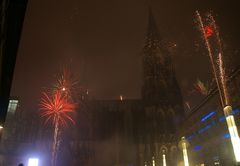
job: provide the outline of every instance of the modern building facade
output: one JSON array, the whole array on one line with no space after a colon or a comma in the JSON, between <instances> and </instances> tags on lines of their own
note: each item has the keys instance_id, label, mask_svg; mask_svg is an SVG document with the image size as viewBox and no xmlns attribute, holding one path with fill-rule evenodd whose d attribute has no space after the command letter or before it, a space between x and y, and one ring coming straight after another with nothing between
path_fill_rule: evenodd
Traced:
<instances>
[{"instance_id":1,"label":"modern building facade","mask_svg":"<svg viewBox=\"0 0 240 166\"><path fill-rule=\"evenodd\" d=\"M7 110L8 106L10 90L12 82L13 75L15 64L20 36L24 18L27 2L27 0L1 0L0 3L0 124L3 125L7 114Z\"/></svg>"},{"instance_id":2,"label":"modern building facade","mask_svg":"<svg viewBox=\"0 0 240 166\"><path fill-rule=\"evenodd\" d=\"M202 165L200 164L209 165L220 165L224 166L229 165L236 165L232 146L229 133L227 126L226 120L221 106L220 101L219 95L217 90L214 90L202 101L191 114L187 116L184 122L179 129L178 133L179 137L184 135L190 143L189 152L189 157L192 165ZM239 99L240 95L238 93L240 89L239 85L240 81L240 69L238 68L230 75L228 83L228 87L230 91L230 95L231 103L233 107L233 113L236 123L238 127L238 131L240 132L240 104Z\"/></svg>"}]
</instances>

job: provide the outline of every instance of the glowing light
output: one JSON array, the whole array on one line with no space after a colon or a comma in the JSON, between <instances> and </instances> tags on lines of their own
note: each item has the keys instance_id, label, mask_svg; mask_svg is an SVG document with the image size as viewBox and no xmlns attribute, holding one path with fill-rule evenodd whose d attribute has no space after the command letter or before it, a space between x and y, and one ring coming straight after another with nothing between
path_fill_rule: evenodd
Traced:
<instances>
[{"instance_id":1,"label":"glowing light","mask_svg":"<svg viewBox=\"0 0 240 166\"><path fill-rule=\"evenodd\" d=\"M124 96L120 95L120 101L123 101L123 97Z\"/></svg>"},{"instance_id":2,"label":"glowing light","mask_svg":"<svg viewBox=\"0 0 240 166\"><path fill-rule=\"evenodd\" d=\"M234 153L235 154L235 158L237 162L240 162L240 141L237 128L235 122L233 115L230 114L232 109L231 106L227 106L224 108L224 112L225 114L228 127L228 129L229 131L232 144Z\"/></svg>"},{"instance_id":3,"label":"glowing light","mask_svg":"<svg viewBox=\"0 0 240 166\"><path fill-rule=\"evenodd\" d=\"M220 162L219 161L215 161L214 164L215 165L220 165Z\"/></svg>"},{"instance_id":4,"label":"glowing light","mask_svg":"<svg viewBox=\"0 0 240 166\"><path fill-rule=\"evenodd\" d=\"M28 161L28 166L38 166L39 162L39 159L35 158L30 158Z\"/></svg>"},{"instance_id":5,"label":"glowing light","mask_svg":"<svg viewBox=\"0 0 240 166\"><path fill-rule=\"evenodd\" d=\"M15 113L18 106L18 100L9 100L8 111L9 112L13 113L14 114Z\"/></svg>"},{"instance_id":6,"label":"glowing light","mask_svg":"<svg viewBox=\"0 0 240 166\"><path fill-rule=\"evenodd\" d=\"M199 130L198 131L199 134L204 132L212 127L212 125L208 125L203 128Z\"/></svg>"},{"instance_id":7,"label":"glowing light","mask_svg":"<svg viewBox=\"0 0 240 166\"><path fill-rule=\"evenodd\" d=\"M155 160L153 156L152 159L152 166L155 166Z\"/></svg>"},{"instance_id":8,"label":"glowing light","mask_svg":"<svg viewBox=\"0 0 240 166\"><path fill-rule=\"evenodd\" d=\"M197 145L199 146L195 146L194 149L195 150L197 151L201 149L203 147L201 146Z\"/></svg>"},{"instance_id":9,"label":"glowing light","mask_svg":"<svg viewBox=\"0 0 240 166\"><path fill-rule=\"evenodd\" d=\"M179 143L179 148L182 149L183 153L184 162L184 166L189 166L189 162L188 158L187 149L189 145L188 141L184 138L186 137L182 137L180 142Z\"/></svg>"},{"instance_id":10,"label":"glowing light","mask_svg":"<svg viewBox=\"0 0 240 166\"><path fill-rule=\"evenodd\" d=\"M204 116L201 120L201 122L203 122L210 118L211 117L216 113L214 112L210 112L210 113Z\"/></svg>"},{"instance_id":11,"label":"glowing light","mask_svg":"<svg viewBox=\"0 0 240 166\"><path fill-rule=\"evenodd\" d=\"M188 159L187 151L186 144L187 143L183 143L183 152L184 160L184 164L185 166L189 166Z\"/></svg>"},{"instance_id":12,"label":"glowing light","mask_svg":"<svg viewBox=\"0 0 240 166\"><path fill-rule=\"evenodd\" d=\"M163 155L163 166L167 166L166 161L166 157L164 153Z\"/></svg>"},{"instance_id":13,"label":"glowing light","mask_svg":"<svg viewBox=\"0 0 240 166\"><path fill-rule=\"evenodd\" d=\"M233 116L234 115L240 112L240 110L238 109L236 109L232 111Z\"/></svg>"},{"instance_id":14,"label":"glowing light","mask_svg":"<svg viewBox=\"0 0 240 166\"><path fill-rule=\"evenodd\" d=\"M223 138L228 139L230 138L230 134L229 133L225 133L227 134L224 134Z\"/></svg>"},{"instance_id":15,"label":"glowing light","mask_svg":"<svg viewBox=\"0 0 240 166\"><path fill-rule=\"evenodd\" d=\"M211 26L208 26L204 27L206 37L208 38L212 36L214 32L213 27Z\"/></svg>"},{"instance_id":16,"label":"glowing light","mask_svg":"<svg viewBox=\"0 0 240 166\"><path fill-rule=\"evenodd\" d=\"M2 127L4 126L0 125L0 130L4 128Z\"/></svg>"},{"instance_id":17,"label":"glowing light","mask_svg":"<svg viewBox=\"0 0 240 166\"><path fill-rule=\"evenodd\" d=\"M219 118L219 122L221 122L225 120L226 119L225 116L223 116Z\"/></svg>"}]
</instances>

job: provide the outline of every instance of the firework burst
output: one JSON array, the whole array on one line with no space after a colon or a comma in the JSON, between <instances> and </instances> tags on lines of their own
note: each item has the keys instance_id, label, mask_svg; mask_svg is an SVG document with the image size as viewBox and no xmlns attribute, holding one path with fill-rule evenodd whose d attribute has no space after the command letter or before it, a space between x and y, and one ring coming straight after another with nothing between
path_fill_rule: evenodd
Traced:
<instances>
[{"instance_id":1,"label":"firework burst","mask_svg":"<svg viewBox=\"0 0 240 166\"><path fill-rule=\"evenodd\" d=\"M213 35L214 31L212 30L216 28L212 28L212 22L210 27L209 25L208 28L204 27L203 19L198 11L196 11L196 16L198 21L198 25L200 30L202 34L203 39L205 43L206 47L208 51L208 55L210 59L211 64L213 71L214 76L217 86L219 90L219 94L222 106L224 106L224 100L222 92L220 89L221 89L221 83L219 79L217 70L216 65L216 61L214 59L213 51L210 44L209 39L209 37Z\"/></svg>"},{"instance_id":2,"label":"firework burst","mask_svg":"<svg viewBox=\"0 0 240 166\"><path fill-rule=\"evenodd\" d=\"M76 94L82 91L82 90L79 85L79 81L76 79L75 78L71 71L67 68L64 68L60 75L58 77L56 82L53 86L53 92L55 92L59 91L66 97L71 100L76 97L77 98L78 98L78 94Z\"/></svg>"},{"instance_id":3,"label":"firework burst","mask_svg":"<svg viewBox=\"0 0 240 166\"><path fill-rule=\"evenodd\" d=\"M240 146L240 141L237 127L235 123L234 117L232 114L232 108L230 105L230 101L227 86L225 70L223 62L223 51L221 43L221 41L218 29L216 25L216 23L213 17L210 13L207 16L208 21L212 27L211 28L211 33L210 31L206 32L204 29L203 22L199 12L197 12L197 17L199 21L199 25L205 41L206 46L208 50L209 55L213 70L215 79L217 84L223 109L228 127L235 157L236 161L236 162L240 162L240 150L239 152ZM214 38L216 42L217 43L212 43L210 46L210 42L208 38L212 35L213 35L214 32ZM217 60L214 61L214 55L217 56L218 54ZM218 46L215 49L214 46ZM216 67L218 62L218 68Z\"/></svg>"},{"instance_id":4,"label":"firework burst","mask_svg":"<svg viewBox=\"0 0 240 166\"><path fill-rule=\"evenodd\" d=\"M204 28L205 34L207 38L211 37L214 33L213 27L210 25L209 26L205 26Z\"/></svg>"},{"instance_id":5,"label":"firework burst","mask_svg":"<svg viewBox=\"0 0 240 166\"><path fill-rule=\"evenodd\" d=\"M208 95L210 90L209 89L208 83L206 86L201 80L197 79L197 81L194 85L194 87L195 91L196 91L201 94L205 96L207 96Z\"/></svg>"},{"instance_id":6,"label":"firework burst","mask_svg":"<svg viewBox=\"0 0 240 166\"><path fill-rule=\"evenodd\" d=\"M75 111L75 104L69 102L66 97L60 92L62 91L57 91L52 95L54 96L50 96L46 93L43 93L43 96L40 103L41 117L45 119L45 124L49 122L53 125L54 130L53 135L52 155L52 166L56 166L57 153L59 144L60 133L61 127L63 127L67 126L69 122L75 124L75 123L71 116Z\"/></svg>"},{"instance_id":7,"label":"firework burst","mask_svg":"<svg viewBox=\"0 0 240 166\"><path fill-rule=\"evenodd\" d=\"M50 120L54 126L57 123L62 126L66 126L68 121L74 123L75 123L73 119L71 118L71 114L75 112L74 110L75 108L75 104L68 102L68 101L64 95L61 92L57 91L59 92L55 92L53 96L49 96L47 93L43 93L43 97L41 100L40 106L40 110L42 110L41 115L42 118L45 118L45 123L48 123Z\"/></svg>"}]
</instances>

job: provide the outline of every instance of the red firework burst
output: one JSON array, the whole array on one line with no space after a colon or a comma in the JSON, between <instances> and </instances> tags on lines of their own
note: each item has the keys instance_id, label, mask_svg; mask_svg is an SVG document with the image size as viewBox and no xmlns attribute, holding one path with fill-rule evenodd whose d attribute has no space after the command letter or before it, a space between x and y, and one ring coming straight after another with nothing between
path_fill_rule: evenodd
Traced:
<instances>
[{"instance_id":1,"label":"red firework burst","mask_svg":"<svg viewBox=\"0 0 240 166\"><path fill-rule=\"evenodd\" d=\"M54 89L57 91L61 91L66 95L68 96L70 94L74 84L74 80L73 82L71 71L66 68L65 67L62 73L58 79L56 85L55 83Z\"/></svg>"},{"instance_id":2,"label":"red firework burst","mask_svg":"<svg viewBox=\"0 0 240 166\"><path fill-rule=\"evenodd\" d=\"M214 31L212 26L208 26L204 27L206 38L208 38L212 36L214 32Z\"/></svg>"},{"instance_id":3,"label":"red firework burst","mask_svg":"<svg viewBox=\"0 0 240 166\"><path fill-rule=\"evenodd\" d=\"M42 110L41 115L42 118L45 118L45 123L47 123L50 121L51 121L53 125L60 124L58 125L67 126L69 121L70 122L74 124L75 124L74 120L72 119L71 114L75 112L75 104L69 102L66 97L65 97L58 91L54 93L53 96L49 96L47 93L43 93L43 96L40 103L40 110Z\"/></svg>"},{"instance_id":4,"label":"red firework burst","mask_svg":"<svg viewBox=\"0 0 240 166\"><path fill-rule=\"evenodd\" d=\"M79 96L83 90L83 88L79 85L79 81L76 79L75 78L72 72L68 68L64 68L60 75L58 76L57 80L58 81L54 84L53 89L54 92L61 91L61 92L64 96L68 98L68 100L75 100L80 97Z\"/></svg>"}]
</instances>

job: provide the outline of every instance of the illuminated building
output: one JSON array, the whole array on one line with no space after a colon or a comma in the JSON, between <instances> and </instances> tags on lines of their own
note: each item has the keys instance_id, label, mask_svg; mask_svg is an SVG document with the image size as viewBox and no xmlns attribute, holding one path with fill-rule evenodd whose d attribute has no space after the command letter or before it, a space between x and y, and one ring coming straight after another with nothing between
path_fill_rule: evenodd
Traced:
<instances>
[{"instance_id":1,"label":"illuminated building","mask_svg":"<svg viewBox=\"0 0 240 166\"><path fill-rule=\"evenodd\" d=\"M233 150L227 125L226 119L219 101L219 96L215 94L217 91L213 89L212 93L203 100L203 102L196 106L188 116L180 128L179 133L179 137L185 135L191 146L188 148L189 160L193 163L191 164L199 165L203 164L208 165L235 165L234 161L235 161ZM234 106L232 113L234 116L236 121L236 125L240 127L240 108L239 95L238 93L240 89L239 87L240 79L240 69L238 68L229 76L229 83L230 91L232 102Z\"/></svg>"},{"instance_id":2,"label":"illuminated building","mask_svg":"<svg viewBox=\"0 0 240 166\"><path fill-rule=\"evenodd\" d=\"M15 142L15 138L17 134L16 127L18 125L16 119L17 110L19 101L18 98L14 97L15 98L11 97L10 101L9 99L9 103L8 107L6 120L2 132L1 130L1 134L2 134L0 147L1 151L0 155L1 157L0 164L5 165L11 164L7 162L6 161L4 157L6 155L11 151L11 147L14 143L12 145L12 142Z\"/></svg>"},{"instance_id":3,"label":"illuminated building","mask_svg":"<svg viewBox=\"0 0 240 166\"><path fill-rule=\"evenodd\" d=\"M25 156L33 153L37 143L36 138L38 134L39 129L38 131L39 121L38 116L34 115L29 116L27 112L22 110L20 106L19 105L19 99L16 97L11 97L9 101L8 110L6 120L4 126L5 127L1 130L2 138L1 136L0 147L0 165L16 165L20 163L25 163L27 166L27 160Z\"/></svg>"},{"instance_id":4,"label":"illuminated building","mask_svg":"<svg viewBox=\"0 0 240 166\"><path fill-rule=\"evenodd\" d=\"M19 102L17 98L12 98L9 101L9 103L8 107L6 120L4 125L3 136L2 134L2 139L5 140L9 139L10 136L13 135L14 126L12 125L17 125L11 122L14 121L15 114L18 106L18 102Z\"/></svg>"}]
</instances>

